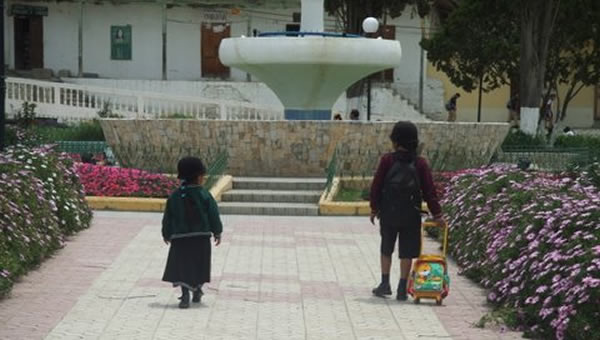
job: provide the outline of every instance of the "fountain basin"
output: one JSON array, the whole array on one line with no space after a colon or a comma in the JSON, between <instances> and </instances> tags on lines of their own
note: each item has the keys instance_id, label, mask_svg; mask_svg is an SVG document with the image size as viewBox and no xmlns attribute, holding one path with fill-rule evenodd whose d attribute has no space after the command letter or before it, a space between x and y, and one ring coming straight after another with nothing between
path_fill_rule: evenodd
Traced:
<instances>
[{"instance_id":1,"label":"fountain basin","mask_svg":"<svg viewBox=\"0 0 600 340\"><path fill-rule=\"evenodd\" d=\"M282 102L286 110L286 119L320 120L331 119L331 108L342 92L355 82L370 74L386 69L398 66L401 60L401 47L399 41L393 40L356 38L318 37L286 37L230 38L222 41L219 51L219 58L224 65L237 68L250 73L257 77L271 88Z\"/></svg>"}]
</instances>

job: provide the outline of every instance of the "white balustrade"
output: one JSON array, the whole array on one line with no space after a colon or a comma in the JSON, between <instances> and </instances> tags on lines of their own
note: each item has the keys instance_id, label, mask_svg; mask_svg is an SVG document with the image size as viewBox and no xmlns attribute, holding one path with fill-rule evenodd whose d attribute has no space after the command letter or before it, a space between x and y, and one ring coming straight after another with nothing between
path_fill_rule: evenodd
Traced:
<instances>
[{"instance_id":1,"label":"white balustrade","mask_svg":"<svg viewBox=\"0 0 600 340\"><path fill-rule=\"evenodd\" d=\"M6 93L7 112L9 116L21 107L23 102L36 103L36 111L40 117L56 118L60 121L90 120L98 117L98 112L107 107L114 113L124 118L165 118L175 115L199 119L246 120L283 120L283 112L280 108L235 101L224 101L184 96L169 95L158 93L78 85L9 77L6 81L7 88Z\"/></svg>"}]
</instances>

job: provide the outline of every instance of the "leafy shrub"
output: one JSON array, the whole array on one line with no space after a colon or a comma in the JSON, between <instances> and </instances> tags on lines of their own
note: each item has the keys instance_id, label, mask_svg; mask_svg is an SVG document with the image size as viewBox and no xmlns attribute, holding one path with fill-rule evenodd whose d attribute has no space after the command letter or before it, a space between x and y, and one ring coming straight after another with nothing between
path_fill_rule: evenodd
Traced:
<instances>
[{"instance_id":1,"label":"leafy shrub","mask_svg":"<svg viewBox=\"0 0 600 340\"><path fill-rule=\"evenodd\" d=\"M178 187L179 183L175 178L171 178L164 175L150 173L142 170L134 169L128 169L82 163L78 163L75 167L76 172L81 179L87 195L96 196L125 197L153 197L157 198L168 197L174 189Z\"/></svg>"},{"instance_id":2,"label":"leafy shrub","mask_svg":"<svg viewBox=\"0 0 600 340\"><path fill-rule=\"evenodd\" d=\"M545 146L546 142L544 137L539 135L533 136L527 134L519 130L511 130L501 145L502 149L524 147Z\"/></svg>"},{"instance_id":3,"label":"leafy shrub","mask_svg":"<svg viewBox=\"0 0 600 340\"><path fill-rule=\"evenodd\" d=\"M500 309L512 310L512 315L505 320L513 326L524 330L527 335L543 339L600 339L600 325L597 321L600 317L600 216L600 193L596 187L585 184L589 181L586 174L573 178L550 174L520 171L514 167L496 167L473 170L452 179L452 186L443 202L451 228L451 253L462 268L464 274L490 290L488 300Z\"/></svg>"},{"instance_id":4,"label":"leafy shrub","mask_svg":"<svg viewBox=\"0 0 600 340\"><path fill-rule=\"evenodd\" d=\"M26 128L32 125L35 120L36 116L37 115L35 111L36 105L35 103L23 102L21 108L15 112L15 119L18 125L22 127Z\"/></svg>"},{"instance_id":5,"label":"leafy shrub","mask_svg":"<svg viewBox=\"0 0 600 340\"><path fill-rule=\"evenodd\" d=\"M6 145L10 146L19 145L29 147L39 146L42 142L41 138L36 134L34 133L32 129L27 129L12 125L7 125L6 128Z\"/></svg>"},{"instance_id":6,"label":"leafy shrub","mask_svg":"<svg viewBox=\"0 0 600 340\"><path fill-rule=\"evenodd\" d=\"M32 128L32 133L38 135L43 143L52 143L58 141L106 141L99 121L94 120L92 121L82 122L76 125L63 127L53 127L37 126Z\"/></svg>"},{"instance_id":7,"label":"leafy shrub","mask_svg":"<svg viewBox=\"0 0 600 340\"><path fill-rule=\"evenodd\" d=\"M65 235L70 235L77 231L89 227L92 215L85 201L83 189L73 169L73 162L64 155L57 154L48 148L28 148L20 145L6 149L0 156L0 231L0 297L6 295L17 278L35 266L61 246Z\"/></svg>"},{"instance_id":8,"label":"leafy shrub","mask_svg":"<svg viewBox=\"0 0 600 340\"><path fill-rule=\"evenodd\" d=\"M589 175L588 176L590 182L598 188L600 189L600 163L598 162L597 162L590 165L587 170Z\"/></svg>"},{"instance_id":9,"label":"leafy shrub","mask_svg":"<svg viewBox=\"0 0 600 340\"><path fill-rule=\"evenodd\" d=\"M597 160L600 160L600 137L594 136L578 135L572 136L568 136L565 135L557 137L554 146L557 148L587 148L589 151L591 156Z\"/></svg>"}]
</instances>

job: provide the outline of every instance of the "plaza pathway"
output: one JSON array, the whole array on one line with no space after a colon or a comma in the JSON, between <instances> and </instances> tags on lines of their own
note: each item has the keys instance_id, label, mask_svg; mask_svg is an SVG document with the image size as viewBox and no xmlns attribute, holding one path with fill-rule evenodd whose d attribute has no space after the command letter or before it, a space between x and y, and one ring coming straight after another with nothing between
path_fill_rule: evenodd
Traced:
<instances>
[{"instance_id":1,"label":"plaza pathway","mask_svg":"<svg viewBox=\"0 0 600 340\"><path fill-rule=\"evenodd\" d=\"M451 269L452 284L450 295L441 307L427 301L419 305L372 297L369 290L379 281L378 252L378 232L365 217L297 217L223 216L225 231L222 245L213 251L213 281L204 288L205 294L201 304L193 304L189 310L177 309L179 291L160 281L168 249L161 240L160 231L161 214L96 212L92 227L72 238L64 249L16 284L10 297L0 302L0 339L301 339L517 339L520 334L472 327L486 311L484 292L457 274L455 265ZM397 261L391 279L397 283ZM437 249L437 245L428 240L428 248Z\"/></svg>"}]
</instances>

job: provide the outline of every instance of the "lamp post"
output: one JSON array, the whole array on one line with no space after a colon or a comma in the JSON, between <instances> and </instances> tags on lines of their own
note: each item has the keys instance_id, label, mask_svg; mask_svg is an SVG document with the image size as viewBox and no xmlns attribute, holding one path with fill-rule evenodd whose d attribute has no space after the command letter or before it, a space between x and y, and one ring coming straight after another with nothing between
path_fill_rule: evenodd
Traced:
<instances>
[{"instance_id":1,"label":"lamp post","mask_svg":"<svg viewBox=\"0 0 600 340\"><path fill-rule=\"evenodd\" d=\"M376 18L372 17L366 17L362 23L362 27L365 35L373 34L377 32L379 28L379 22ZM370 74L367 78L367 120L370 121L371 115L371 78Z\"/></svg>"},{"instance_id":2,"label":"lamp post","mask_svg":"<svg viewBox=\"0 0 600 340\"><path fill-rule=\"evenodd\" d=\"M0 0L0 45L1 49L0 56L0 151L3 150L6 142L5 125L5 62L5 51L4 44L5 46L4 31L4 15L5 2L4 0Z\"/></svg>"}]
</instances>

